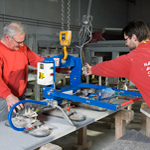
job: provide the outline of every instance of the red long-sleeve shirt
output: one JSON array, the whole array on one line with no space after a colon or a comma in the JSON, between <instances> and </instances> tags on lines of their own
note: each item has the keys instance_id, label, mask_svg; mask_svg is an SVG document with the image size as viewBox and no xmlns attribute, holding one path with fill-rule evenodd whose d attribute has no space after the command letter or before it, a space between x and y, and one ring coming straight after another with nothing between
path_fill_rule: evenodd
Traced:
<instances>
[{"instance_id":1,"label":"red long-sleeve shirt","mask_svg":"<svg viewBox=\"0 0 150 150\"><path fill-rule=\"evenodd\" d=\"M143 98L149 107L150 107L150 40L145 43L142 43L138 45L136 49L132 50L131 52L126 55L123 55L114 59L100 63L92 67L91 70L92 74L100 76L109 77L122 77L129 78L136 86L139 90Z\"/></svg>"},{"instance_id":2,"label":"red long-sleeve shirt","mask_svg":"<svg viewBox=\"0 0 150 150\"><path fill-rule=\"evenodd\" d=\"M13 94L18 97L22 96L25 93L26 89L28 74L28 65L30 65L36 67L37 65L37 61L40 60L44 60L44 58L40 57L31 50L25 45L22 46L18 49L20 50L12 50L8 48L1 42L0 43L0 98L2 98L6 99L6 98L9 94Z\"/></svg>"}]
</instances>

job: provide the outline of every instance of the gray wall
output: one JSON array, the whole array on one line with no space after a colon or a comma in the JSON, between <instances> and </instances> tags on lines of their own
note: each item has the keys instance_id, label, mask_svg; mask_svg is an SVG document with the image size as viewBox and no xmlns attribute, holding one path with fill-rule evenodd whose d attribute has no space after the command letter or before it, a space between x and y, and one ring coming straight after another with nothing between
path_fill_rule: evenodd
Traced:
<instances>
[{"instance_id":1,"label":"gray wall","mask_svg":"<svg viewBox=\"0 0 150 150\"><path fill-rule=\"evenodd\" d=\"M7 22L10 21L20 21L25 24L26 29L26 33L29 34L35 33L36 34L45 34L58 35L61 26L60 21L61 23L61 0L0 0L0 33L2 33L3 21ZM125 0L93 0L91 10L91 14L93 17L93 26L97 31L97 29L101 29L104 27L121 27L125 25L123 24L126 24L126 11L126 2L123 1ZM79 25L81 25L82 16L87 14L88 5L89 1L87 0L71 0L71 28L74 32L74 36L77 36L77 32L79 31L80 27Z\"/></svg>"},{"instance_id":2,"label":"gray wall","mask_svg":"<svg viewBox=\"0 0 150 150\"><path fill-rule=\"evenodd\" d=\"M103 28L107 27L112 28L119 28L123 27L126 23L127 19L126 16L126 1L124 0L93 0L91 13L94 18L93 23L93 24L95 28Z\"/></svg>"},{"instance_id":3,"label":"gray wall","mask_svg":"<svg viewBox=\"0 0 150 150\"><path fill-rule=\"evenodd\" d=\"M133 4L134 3L128 3L128 10L127 8L128 16L127 14L128 18L128 22L129 21L137 19L145 21L148 25L150 28L150 10L149 12L150 8L150 1L148 0L137 0L135 2L137 3Z\"/></svg>"},{"instance_id":4,"label":"gray wall","mask_svg":"<svg viewBox=\"0 0 150 150\"><path fill-rule=\"evenodd\" d=\"M2 28L5 23L12 21L21 21L25 26L27 34L44 34L49 35L58 36L61 29L61 0L0 0L0 36L2 36ZM106 27L113 28L121 28L126 25L128 21L135 19L141 19L145 21L150 24L149 10L150 2L149 0L135 0L136 4L131 3L125 0L93 0L91 8L91 15L94 17L92 22L94 30L99 30ZM78 36L78 32L82 24L82 16L87 14L89 0L71 0L71 29L73 32L73 39L77 40ZM65 16L66 18L66 13Z\"/></svg>"}]
</instances>

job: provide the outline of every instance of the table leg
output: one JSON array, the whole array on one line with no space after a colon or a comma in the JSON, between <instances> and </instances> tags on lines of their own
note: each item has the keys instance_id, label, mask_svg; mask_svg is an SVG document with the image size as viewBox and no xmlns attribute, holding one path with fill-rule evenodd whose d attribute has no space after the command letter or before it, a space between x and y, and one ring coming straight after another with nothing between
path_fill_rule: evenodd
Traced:
<instances>
[{"instance_id":1,"label":"table leg","mask_svg":"<svg viewBox=\"0 0 150 150\"><path fill-rule=\"evenodd\" d=\"M150 137L150 119L147 115L146 117L146 136L149 137Z\"/></svg>"},{"instance_id":2,"label":"table leg","mask_svg":"<svg viewBox=\"0 0 150 150\"><path fill-rule=\"evenodd\" d=\"M134 116L134 111L130 110L121 110L115 114L115 138L116 140L124 135L126 130L126 121L130 121L133 120Z\"/></svg>"},{"instance_id":3,"label":"table leg","mask_svg":"<svg viewBox=\"0 0 150 150\"><path fill-rule=\"evenodd\" d=\"M73 146L73 150L83 150L90 147L92 144L92 142L91 141L87 142L87 126L86 126L82 127L82 128L78 130L78 144Z\"/></svg>"},{"instance_id":4,"label":"table leg","mask_svg":"<svg viewBox=\"0 0 150 150\"><path fill-rule=\"evenodd\" d=\"M141 117L141 129L143 134L146 135L146 117L142 112Z\"/></svg>"}]
</instances>

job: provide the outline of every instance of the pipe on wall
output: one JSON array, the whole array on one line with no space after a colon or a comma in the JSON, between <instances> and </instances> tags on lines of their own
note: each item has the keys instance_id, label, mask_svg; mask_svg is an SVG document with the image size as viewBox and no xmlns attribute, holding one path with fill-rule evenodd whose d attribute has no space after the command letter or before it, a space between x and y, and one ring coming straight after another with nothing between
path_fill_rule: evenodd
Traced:
<instances>
[{"instance_id":1,"label":"pipe on wall","mask_svg":"<svg viewBox=\"0 0 150 150\"><path fill-rule=\"evenodd\" d=\"M40 20L28 18L21 17L8 15L0 14L0 22L3 22L5 18L5 23L8 22L15 21L19 21L25 24L30 25L42 27L46 27L58 29L61 29L61 23L54 22L50 21ZM78 31L80 30L80 26L75 25L71 25L70 27L72 31ZM93 28L95 29L93 30L101 30L99 29ZM67 27L66 23L64 26Z\"/></svg>"}]
</instances>

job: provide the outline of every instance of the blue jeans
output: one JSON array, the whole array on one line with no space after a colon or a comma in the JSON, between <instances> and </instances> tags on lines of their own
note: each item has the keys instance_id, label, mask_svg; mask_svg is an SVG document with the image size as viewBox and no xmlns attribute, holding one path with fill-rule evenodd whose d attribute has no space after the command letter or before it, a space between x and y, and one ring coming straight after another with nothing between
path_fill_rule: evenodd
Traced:
<instances>
[{"instance_id":1,"label":"blue jeans","mask_svg":"<svg viewBox=\"0 0 150 150\"><path fill-rule=\"evenodd\" d=\"M0 122L8 119L8 109L7 104L5 99L0 99ZM21 100L25 100L25 96L24 95L19 98ZM12 113L12 117L16 116L14 115L16 114Z\"/></svg>"}]
</instances>

